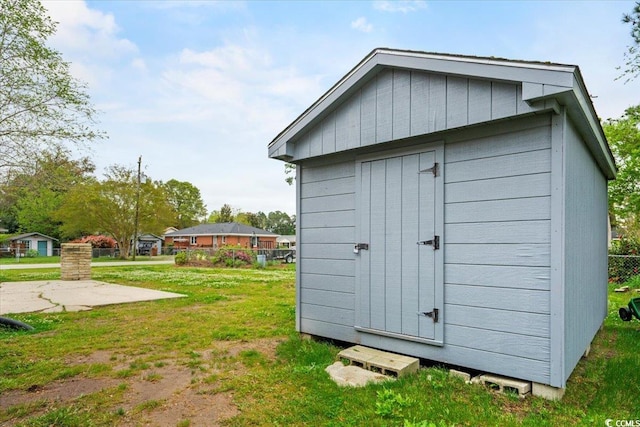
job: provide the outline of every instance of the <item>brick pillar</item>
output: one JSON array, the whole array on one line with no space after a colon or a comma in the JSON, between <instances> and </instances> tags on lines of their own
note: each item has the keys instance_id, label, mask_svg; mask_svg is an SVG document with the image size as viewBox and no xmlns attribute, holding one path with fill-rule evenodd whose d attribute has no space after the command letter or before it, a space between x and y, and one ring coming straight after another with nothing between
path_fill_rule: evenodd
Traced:
<instances>
[{"instance_id":1,"label":"brick pillar","mask_svg":"<svg viewBox=\"0 0 640 427\"><path fill-rule=\"evenodd\" d=\"M91 280L91 268L92 248L90 243L63 243L61 246L61 280Z\"/></svg>"}]
</instances>

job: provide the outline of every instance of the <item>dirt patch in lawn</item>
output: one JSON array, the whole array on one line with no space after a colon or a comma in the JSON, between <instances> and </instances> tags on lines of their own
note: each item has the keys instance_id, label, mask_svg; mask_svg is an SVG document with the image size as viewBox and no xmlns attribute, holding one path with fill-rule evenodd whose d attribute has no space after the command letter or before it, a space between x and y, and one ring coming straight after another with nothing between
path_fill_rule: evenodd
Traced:
<instances>
[{"instance_id":1,"label":"dirt patch in lawn","mask_svg":"<svg viewBox=\"0 0 640 427\"><path fill-rule=\"evenodd\" d=\"M235 341L213 342L211 347L200 352L199 365L195 368L174 355L162 362L137 371L124 378L85 378L80 376L33 387L26 391L10 391L0 394L0 411L16 405L23 405L38 401L47 403L28 415L33 416L42 414L50 407L70 404L81 397L111 389L125 388L114 392L114 396L122 396L113 402L112 411L123 411L122 425L137 424L156 426L175 425L187 419L192 426L217 426L223 421L239 414L231 391L218 392L220 384L208 384L202 379L218 373L220 369L231 369L236 375L243 373L242 364L230 363L229 358L236 359L243 351L254 350L261 353L266 359L275 360L276 348L282 339L267 338L250 341ZM109 364L113 372L117 372L131 362L121 355L101 350L88 355L67 358L66 362L70 366L82 364ZM21 421L14 418L11 423Z\"/></svg>"},{"instance_id":2,"label":"dirt patch in lawn","mask_svg":"<svg viewBox=\"0 0 640 427\"><path fill-rule=\"evenodd\" d=\"M98 392L104 389L117 386L120 381L113 379L98 379L76 378L66 380L53 382L43 386L33 385L26 391L11 391L2 393L0 397L0 408L6 409L12 406L26 404L35 401L64 402L75 399L81 396Z\"/></svg>"},{"instance_id":3,"label":"dirt patch in lawn","mask_svg":"<svg viewBox=\"0 0 640 427\"><path fill-rule=\"evenodd\" d=\"M242 351L254 350L260 352L270 360L275 360L276 356L276 349L279 344L285 340L282 339L265 338L251 341L223 341L215 342L212 346L212 350L225 353L231 357L237 357Z\"/></svg>"}]
</instances>

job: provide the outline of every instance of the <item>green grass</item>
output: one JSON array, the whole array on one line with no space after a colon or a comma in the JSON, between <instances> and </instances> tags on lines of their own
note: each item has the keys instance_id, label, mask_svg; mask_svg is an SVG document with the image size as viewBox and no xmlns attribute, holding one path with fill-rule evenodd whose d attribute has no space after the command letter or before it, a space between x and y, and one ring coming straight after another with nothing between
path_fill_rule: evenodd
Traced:
<instances>
[{"instance_id":1,"label":"green grass","mask_svg":"<svg viewBox=\"0 0 640 427\"><path fill-rule=\"evenodd\" d=\"M640 321L622 322L616 313L635 293L617 294L610 285L609 315L593 343L590 356L581 360L571 377L563 401L552 402L537 398L520 399L515 396L495 394L479 386L472 386L448 375L446 370L438 366L422 369L416 375L383 384L357 388L340 388L329 379L324 369L335 360L339 348L331 344L300 339L294 330L294 266L283 269L269 268L259 270L179 268L169 265L101 267L91 271L94 279L187 294L186 298L101 307L88 312L14 315L35 327L33 332L0 332L0 393L45 386L57 380L69 378L109 378L124 382L136 378L143 382L155 384L163 380L161 370L169 361L192 370L194 383L208 393L231 392L240 413L225 423L232 426L267 425L349 426L512 426L604 425L606 419L640 419ZM0 423L34 426L46 425L67 426L84 425L95 426L142 425L145 417L163 405L159 400L148 400L124 412L122 399L127 387L122 386L63 403L36 402L9 408L0 407ZM57 270L0 270L0 280L31 280L56 278ZM96 349L114 354L109 361L70 364L69 360L92 354ZM263 338L281 338L275 359L254 343ZM222 343L241 342L243 347L234 354L213 348ZM190 425L189 419L183 419L178 425Z\"/></svg>"},{"instance_id":2,"label":"green grass","mask_svg":"<svg viewBox=\"0 0 640 427\"><path fill-rule=\"evenodd\" d=\"M0 265L40 264L47 264L60 263L60 256L51 256L49 257L41 256L31 258L27 257L16 258L14 257L4 257L0 258ZM157 261L173 259L173 256L167 255L163 255L159 256L136 256L136 262L141 261ZM127 259L123 259L105 256L105 257L92 258L91 262L94 263L105 262L128 261L133 261L131 257Z\"/></svg>"},{"instance_id":3,"label":"green grass","mask_svg":"<svg viewBox=\"0 0 640 427\"><path fill-rule=\"evenodd\" d=\"M60 263L60 256L43 257L45 256L39 256L37 257L23 257L19 258L11 257L4 257L0 258L0 265L8 265L31 264L41 264L56 263Z\"/></svg>"}]
</instances>

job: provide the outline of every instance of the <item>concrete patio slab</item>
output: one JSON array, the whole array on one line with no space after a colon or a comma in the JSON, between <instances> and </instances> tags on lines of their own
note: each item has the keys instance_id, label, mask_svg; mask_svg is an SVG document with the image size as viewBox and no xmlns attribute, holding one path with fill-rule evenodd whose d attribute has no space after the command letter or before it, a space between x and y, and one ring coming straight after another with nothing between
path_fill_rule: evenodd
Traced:
<instances>
[{"instance_id":1,"label":"concrete patio slab","mask_svg":"<svg viewBox=\"0 0 640 427\"><path fill-rule=\"evenodd\" d=\"M67 281L53 280L47 281L15 282L6 282L0 283L0 315L11 313L50 312L90 310L92 307L105 305L183 297L186 295L135 287L112 284L93 280Z\"/></svg>"}]
</instances>

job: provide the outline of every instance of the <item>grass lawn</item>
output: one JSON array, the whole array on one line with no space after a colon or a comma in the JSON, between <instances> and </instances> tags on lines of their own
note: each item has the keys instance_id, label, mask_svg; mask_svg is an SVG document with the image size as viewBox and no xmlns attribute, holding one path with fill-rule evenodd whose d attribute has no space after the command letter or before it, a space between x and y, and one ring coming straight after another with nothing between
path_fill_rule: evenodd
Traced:
<instances>
[{"instance_id":1,"label":"grass lawn","mask_svg":"<svg viewBox=\"0 0 640 427\"><path fill-rule=\"evenodd\" d=\"M259 270L178 268L171 265L147 266L94 268L93 279L187 294L186 298L107 306L84 312L16 315L12 316L36 327L33 332L0 331L0 425L37 426L130 426L143 425L176 426L224 425L387 426L513 426L605 425L605 420L640 420L640 321L621 322L616 311L638 293L610 293L609 312L604 329L598 333L588 358L583 358L571 377L562 402L497 394L480 386L466 384L438 366L422 369L418 374L397 381L355 389L336 387L323 370L334 361L339 348L329 343L300 340L294 330L294 266ZM42 280L59 278L57 270L0 270L0 281ZM640 280L629 285L640 289Z\"/></svg>"},{"instance_id":2,"label":"grass lawn","mask_svg":"<svg viewBox=\"0 0 640 427\"><path fill-rule=\"evenodd\" d=\"M43 256L33 257L34 258L24 257L20 258L10 257L4 257L0 258L0 265L38 264L47 264L60 263L60 256L55 256L47 257ZM136 261L157 261L173 259L173 255L149 256L141 256L136 256ZM109 257L99 257L97 258L92 258L91 263L99 262L131 261L132 261L132 258L124 259Z\"/></svg>"}]
</instances>

